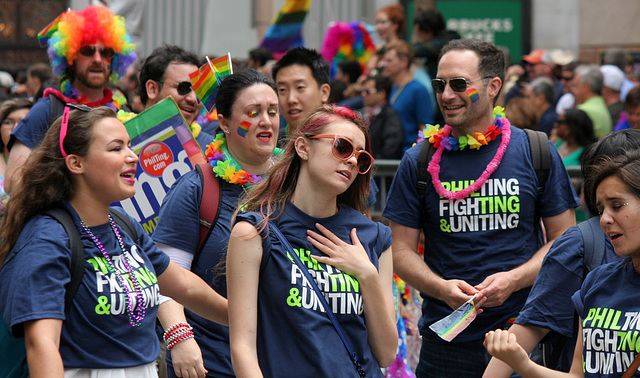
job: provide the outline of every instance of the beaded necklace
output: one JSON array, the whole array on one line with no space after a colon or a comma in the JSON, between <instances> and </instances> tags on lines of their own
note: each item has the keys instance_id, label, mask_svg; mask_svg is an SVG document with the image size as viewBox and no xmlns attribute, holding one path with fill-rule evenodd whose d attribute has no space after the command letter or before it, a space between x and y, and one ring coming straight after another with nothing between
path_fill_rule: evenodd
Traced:
<instances>
[{"instance_id":1,"label":"beaded necklace","mask_svg":"<svg viewBox=\"0 0 640 378\"><path fill-rule=\"evenodd\" d=\"M449 199L461 199L466 197L480 188L495 171L500 164L510 140L511 133L509 121L504 116L504 109L497 106L494 110L494 123L485 134L476 133L474 140L480 144L475 148L475 143L469 147L479 149L480 145L485 145L502 133L502 140L494 157L489 163L479 178L473 182L473 184L460 191L454 192L447 190L443 187L439 177L441 157L445 149L449 151L453 150L463 149L462 140L463 136L458 139L457 148L455 148L456 144L451 144L451 139L456 139L450 136L451 130L451 126L447 125L429 138L429 140L437 149L428 166L428 171L432 178L432 182L438 194L442 197Z\"/></svg>"},{"instance_id":2,"label":"beaded necklace","mask_svg":"<svg viewBox=\"0 0 640 378\"><path fill-rule=\"evenodd\" d=\"M134 314L134 306L131 302L129 295L131 292L122 275L115 267L112 260L103 245L91 231L82 219L80 221L83 228L89 235L96 246L106 259L109 272L115 274L117 280L124 292L125 301L129 323L133 327L139 327L144 319L146 311L146 302L142 292L142 288L138 280L133 271L120 234L110 214L109 215L109 222L112 230L117 238L120 247L122 251L122 258L123 264L128 272L128 276L134 288L138 304L136 314Z\"/></svg>"},{"instance_id":3,"label":"beaded necklace","mask_svg":"<svg viewBox=\"0 0 640 378\"><path fill-rule=\"evenodd\" d=\"M261 176L249 173L242 169L229 152L226 143L226 138L223 133L218 133L213 140L207 147L205 154L207 160L211 166L216 177L219 177L232 184L242 185L244 187L253 185L258 183L262 180ZM279 156L283 153L282 149L276 147L272 157Z\"/></svg>"}]
</instances>

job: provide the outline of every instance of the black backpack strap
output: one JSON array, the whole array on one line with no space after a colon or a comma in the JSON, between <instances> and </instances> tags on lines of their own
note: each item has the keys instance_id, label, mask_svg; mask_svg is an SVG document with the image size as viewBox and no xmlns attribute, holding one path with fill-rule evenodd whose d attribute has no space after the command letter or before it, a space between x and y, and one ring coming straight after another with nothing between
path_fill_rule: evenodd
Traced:
<instances>
[{"instance_id":1,"label":"black backpack strap","mask_svg":"<svg viewBox=\"0 0 640 378\"><path fill-rule=\"evenodd\" d=\"M139 245L139 236L132 221L128 217L115 207L110 207L109 213L110 213L115 223L133 239L134 243Z\"/></svg>"},{"instance_id":2,"label":"black backpack strap","mask_svg":"<svg viewBox=\"0 0 640 378\"><path fill-rule=\"evenodd\" d=\"M199 224L200 222L198 245L192 263L192 268L196 265L204 247L217 221L220 211L222 200L222 193L220 179L215 176L211 167L208 163L202 163L195 166L200 178L202 189L202 196L200 200L199 213Z\"/></svg>"},{"instance_id":3,"label":"black backpack strap","mask_svg":"<svg viewBox=\"0 0 640 378\"><path fill-rule=\"evenodd\" d=\"M541 198L544 192L544 188L550 172L551 166L551 154L548 137L545 133L528 129L524 129L529 141L531 157L533 165L538 181L538 186L537 190L538 194L537 199Z\"/></svg>"},{"instance_id":4,"label":"black backpack strap","mask_svg":"<svg viewBox=\"0 0 640 378\"><path fill-rule=\"evenodd\" d=\"M417 165L418 173L417 190L422 204L430 178L430 174L428 171L428 165L432 157L436 151L432 144L427 140L423 140L421 148L418 156Z\"/></svg>"},{"instance_id":5,"label":"black backpack strap","mask_svg":"<svg viewBox=\"0 0 640 378\"><path fill-rule=\"evenodd\" d=\"M582 235L584 246L584 259L583 257L585 275L599 266L603 263L605 251L605 235L599 223L599 217L592 217L586 221L579 223L578 227Z\"/></svg>"},{"instance_id":6,"label":"black backpack strap","mask_svg":"<svg viewBox=\"0 0 640 378\"><path fill-rule=\"evenodd\" d=\"M57 97L52 94L49 94L48 97L50 101L50 105L49 126L50 126L61 116L63 115L65 106L66 104L61 100Z\"/></svg>"},{"instance_id":7,"label":"black backpack strap","mask_svg":"<svg viewBox=\"0 0 640 378\"><path fill-rule=\"evenodd\" d=\"M70 265L71 279L65 291L65 312L69 309L73 299L81 283L84 272L84 250L77 230L71 216L65 209L55 207L44 211L43 214L50 216L59 222L64 228L69 238L71 254L71 263Z\"/></svg>"}]
</instances>

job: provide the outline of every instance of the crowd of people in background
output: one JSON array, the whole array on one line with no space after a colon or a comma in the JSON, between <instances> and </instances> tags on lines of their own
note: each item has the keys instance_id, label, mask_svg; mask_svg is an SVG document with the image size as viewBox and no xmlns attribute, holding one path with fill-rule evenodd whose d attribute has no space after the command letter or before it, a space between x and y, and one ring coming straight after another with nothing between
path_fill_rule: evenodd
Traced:
<instances>
[{"instance_id":1,"label":"crowd of people in background","mask_svg":"<svg viewBox=\"0 0 640 378\"><path fill-rule=\"evenodd\" d=\"M514 63L493 43L460 38L436 9L420 10L409 21L401 4L381 7L375 15L376 53L365 65L355 59L340 61L332 78L330 64L315 49L293 47L278 59L265 46L251 49L246 60L233 58L233 73L220 83L213 113L207 113L188 76L205 63L204 57L175 45L162 45L140 58L121 18L100 5L63 13L55 37L45 37L51 62L35 62L15 76L0 70L0 198L1 210L0 243L0 350L10 357L0 365L0 373L12 377L223 377L244 376L463 377L556 376L617 377L629 369L638 377L637 323L640 307L632 293L640 286L640 245L637 227L640 211L640 89L635 65L623 48L609 48L598 63L580 61L569 51L536 48ZM108 206L134 195L136 156L122 121L154 106L172 96L207 162L177 179L164 198L152 237L130 216ZM475 320L451 341L429 327L469 302L479 311ZM380 182L373 161L387 159L398 164L383 211L372 213ZM73 276L74 243L83 249L84 276ZM69 215L70 228L52 214L56 209ZM410 345L411 334L422 339Z\"/></svg>"}]
</instances>

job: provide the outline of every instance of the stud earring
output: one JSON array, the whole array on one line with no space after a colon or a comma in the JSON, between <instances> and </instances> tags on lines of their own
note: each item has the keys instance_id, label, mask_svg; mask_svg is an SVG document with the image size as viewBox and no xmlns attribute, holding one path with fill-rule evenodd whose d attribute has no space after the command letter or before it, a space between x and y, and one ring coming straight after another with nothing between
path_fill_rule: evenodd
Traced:
<instances>
[{"instance_id":1,"label":"stud earring","mask_svg":"<svg viewBox=\"0 0 640 378\"><path fill-rule=\"evenodd\" d=\"M229 130L224 130L223 129L224 133L229 134Z\"/></svg>"}]
</instances>

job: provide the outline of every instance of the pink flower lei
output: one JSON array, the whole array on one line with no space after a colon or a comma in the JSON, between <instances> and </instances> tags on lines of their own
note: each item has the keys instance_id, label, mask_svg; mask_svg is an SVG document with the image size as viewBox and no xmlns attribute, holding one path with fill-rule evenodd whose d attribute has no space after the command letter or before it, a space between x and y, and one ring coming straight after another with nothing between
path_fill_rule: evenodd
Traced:
<instances>
[{"instance_id":1,"label":"pink flower lei","mask_svg":"<svg viewBox=\"0 0 640 378\"><path fill-rule=\"evenodd\" d=\"M445 149L450 150L453 148L447 143L441 141L450 141L451 126L447 125L437 132L443 136L438 145L434 144L437 149L428 166L428 171L432 177L432 181L437 193L442 197L449 199L461 199L466 197L480 188L496 170L500 164L509 143L511 134L510 124L499 107L494 110L494 123L487 134L482 134L486 137L490 133L495 136L502 134L502 140L494 157L479 178L471 185L461 191L455 192L447 190L443 187L439 177L440 171L440 164L443 153ZM433 143L430 138L429 142ZM489 140L496 138L494 137Z\"/></svg>"}]
</instances>

